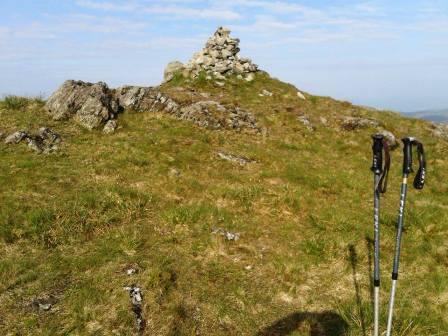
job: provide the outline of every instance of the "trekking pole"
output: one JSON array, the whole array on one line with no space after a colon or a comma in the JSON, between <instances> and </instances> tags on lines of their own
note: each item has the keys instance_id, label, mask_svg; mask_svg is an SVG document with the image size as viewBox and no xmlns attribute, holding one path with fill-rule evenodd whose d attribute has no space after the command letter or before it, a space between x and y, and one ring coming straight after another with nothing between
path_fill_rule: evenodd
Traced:
<instances>
[{"instance_id":1,"label":"trekking pole","mask_svg":"<svg viewBox=\"0 0 448 336\"><path fill-rule=\"evenodd\" d=\"M373 154L373 160L371 169L374 174L374 272L373 277L374 281L374 336L379 336L379 301L380 279L380 265L379 261L380 255L380 230L379 226L380 204L380 193L386 193L387 180L390 164L389 148L387 142L382 134L376 134L372 136L373 142L372 148ZM385 154L384 168L383 166L383 149Z\"/></svg>"},{"instance_id":2,"label":"trekking pole","mask_svg":"<svg viewBox=\"0 0 448 336\"><path fill-rule=\"evenodd\" d=\"M400 204L399 209L397 230L395 250L392 275L392 284L390 296L386 336L391 336L394 302L398 275L399 263L401 244L401 240L403 228L404 213L407 193L407 182L409 174L413 172L412 167L412 147L415 145L417 149L419 164L419 169L415 177L413 185L415 189L422 189L425 182L426 168L426 164L423 147L422 143L411 137L402 139L404 145L403 152L404 156L403 163L403 178L401 188Z\"/></svg>"}]
</instances>

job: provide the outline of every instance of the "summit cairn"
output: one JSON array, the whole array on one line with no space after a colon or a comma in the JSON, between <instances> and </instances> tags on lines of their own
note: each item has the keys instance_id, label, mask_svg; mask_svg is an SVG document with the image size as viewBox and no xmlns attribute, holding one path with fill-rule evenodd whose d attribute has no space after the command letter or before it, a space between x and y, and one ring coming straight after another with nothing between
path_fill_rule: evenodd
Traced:
<instances>
[{"instance_id":1,"label":"summit cairn","mask_svg":"<svg viewBox=\"0 0 448 336\"><path fill-rule=\"evenodd\" d=\"M165 70L165 81L168 82L173 78L173 73L169 69L175 69L175 71L181 71L185 77L197 78L201 72L205 72L209 81L213 78L219 80L225 80L225 77L232 74L236 74L238 78L250 81L254 79L254 75L258 70L258 66L249 59L240 57L239 54L240 49L239 47L240 39L230 37L230 29L219 27L216 31L213 36L209 38L204 48L200 51L194 54L192 58L183 68L179 66L179 62L171 62Z\"/></svg>"}]
</instances>

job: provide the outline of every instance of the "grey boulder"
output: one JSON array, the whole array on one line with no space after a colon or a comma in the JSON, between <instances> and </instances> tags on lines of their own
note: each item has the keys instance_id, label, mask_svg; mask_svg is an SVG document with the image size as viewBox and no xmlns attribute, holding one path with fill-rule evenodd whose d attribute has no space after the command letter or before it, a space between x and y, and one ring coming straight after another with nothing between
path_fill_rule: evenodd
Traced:
<instances>
[{"instance_id":1,"label":"grey boulder","mask_svg":"<svg viewBox=\"0 0 448 336\"><path fill-rule=\"evenodd\" d=\"M54 120L64 120L72 118L81 125L90 130L97 128L116 115L119 111L119 106L117 101L112 92L105 83L101 82L94 84L81 81L68 80L64 82L62 86L56 91L51 96L47 101L45 108Z\"/></svg>"}]
</instances>

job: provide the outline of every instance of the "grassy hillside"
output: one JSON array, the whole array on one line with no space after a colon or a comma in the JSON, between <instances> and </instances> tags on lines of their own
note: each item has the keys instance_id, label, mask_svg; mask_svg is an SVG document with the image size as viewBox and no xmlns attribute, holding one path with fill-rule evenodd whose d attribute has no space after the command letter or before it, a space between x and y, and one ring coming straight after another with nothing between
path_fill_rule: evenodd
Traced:
<instances>
[{"instance_id":1,"label":"grassy hillside","mask_svg":"<svg viewBox=\"0 0 448 336\"><path fill-rule=\"evenodd\" d=\"M144 335L371 335L372 208L371 135L375 130L342 131L339 126L340 116L365 116L380 120L386 129L399 136L415 135L425 143L428 160L428 183L423 191L410 190L407 204L400 276L396 302L395 335L448 335L448 242L447 143L432 137L427 122L392 113L368 111L345 102L305 94L306 100L299 99L293 87L261 74L254 82L228 81L223 88L200 79L191 83L179 78L162 88L180 101L189 99L185 90L177 90L178 86L202 92L210 99L237 104L254 113L266 131L259 135L240 134L230 131L209 131L161 114L147 113L125 113L118 118L122 128L112 135L86 131L71 122L54 122L46 115L41 100L26 100L17 106L4 101L0 102L0 130L5 132L49 126L61 134L63 142L58 152L50 155L36 155L23 144L0 146L0 335L137 335L129 297L123 286L135 283L141 287L144 295L143 315L146 320ZM401 174L402 155L399 149L394 151L389 190L382 200L382 326L385 325ZM244 166L220 159L217 151L245 156L255 161ZM229 241L212 231L218 228L241 234L238 241ZM306 114L317 129L313 132L307 129L296 117ZM52 302L52 308L46 312L32 304L41 298ZM271 97L259 96L263 88L273 93ZM125 271L131 266L139 272L129 276Z\"/></svg>"}]
</instances>

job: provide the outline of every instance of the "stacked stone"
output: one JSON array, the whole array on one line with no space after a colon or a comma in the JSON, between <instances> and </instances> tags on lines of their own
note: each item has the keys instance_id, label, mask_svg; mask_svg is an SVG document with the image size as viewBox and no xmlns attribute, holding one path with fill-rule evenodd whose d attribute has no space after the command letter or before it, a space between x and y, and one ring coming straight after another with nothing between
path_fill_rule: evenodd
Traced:
<instances>
[{"instance_id":1,"label":"stacked stone","mask_svg":"<svg viewBox=\"0 0 448 336\"><path fill-rule=\"evenodd\" d=\"M230 37L230 30L220 27L208 40L204 49L194 55L192 59L186 64L185 69L188 75L194 78L198 76L204 70L211 80L212 75L214 78L224 80L226 75L235 74L249 80L253 79L253 73L258 72L258 66L252 62L249 58L241 58L238 54L240 50L239 45L240 39Z\"/></svg>"}]
</instances>

